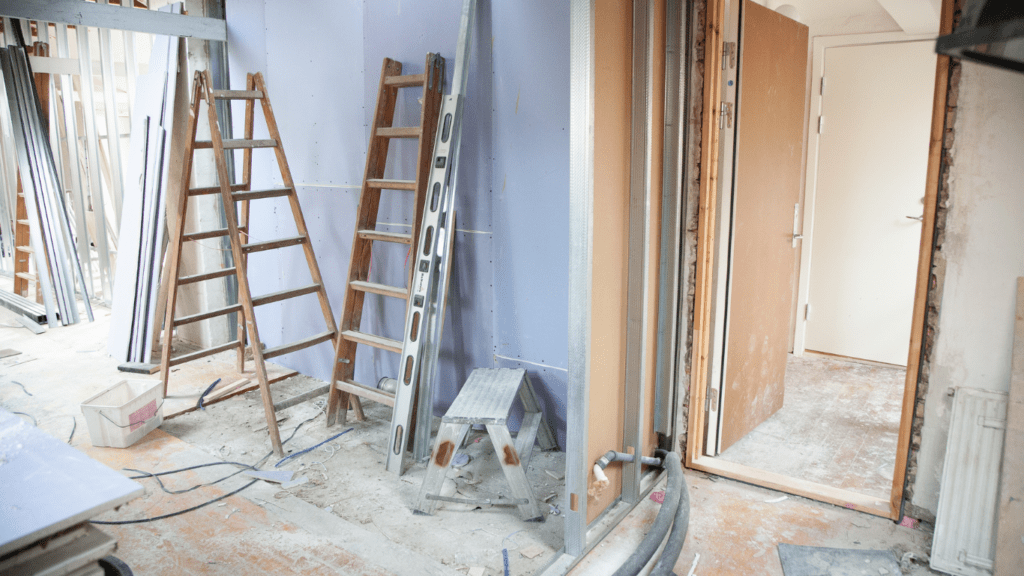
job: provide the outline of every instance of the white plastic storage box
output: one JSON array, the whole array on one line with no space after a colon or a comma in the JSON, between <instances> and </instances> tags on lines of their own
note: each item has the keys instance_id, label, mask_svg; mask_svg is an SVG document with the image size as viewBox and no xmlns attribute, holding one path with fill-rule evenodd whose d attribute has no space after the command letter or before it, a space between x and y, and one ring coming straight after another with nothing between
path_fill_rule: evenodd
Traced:
<instances>
[{"instance_id":1,"label":"white plastic storage box","mask_svg":"<svg viewBox=\"0 0 1024 576\"><path fill-rule=\"evenodd\" d=\"M118 383L83 402L81 406L87 425L93 446L125 448L132 445L162 423L162 382L158 380L125 380Z\"/></svg>"}]
</instances>

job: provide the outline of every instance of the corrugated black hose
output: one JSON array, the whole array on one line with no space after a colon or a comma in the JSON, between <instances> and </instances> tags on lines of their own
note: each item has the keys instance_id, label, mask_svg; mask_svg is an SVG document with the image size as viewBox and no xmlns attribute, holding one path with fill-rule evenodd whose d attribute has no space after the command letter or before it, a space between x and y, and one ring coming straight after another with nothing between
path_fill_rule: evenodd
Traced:
<instances>
[{"instance_id":1,"label":"corrugated black hose","mask_svg":"<svg viewBox=\"0 0 1024 576\"><path fill-rule=\"evenodd\" d=\"M673 524L682 495L685 489L680 457L676 452L667 452L662 458L662 465L668 470L668 478L664 501L651 529L637 548L621 567L615 572L613 576L636 576L651 559L665 538ZM685 539L685 526L681 533ZM674 564L674 559L668 569Z\"/></svg>"}]
</instances>

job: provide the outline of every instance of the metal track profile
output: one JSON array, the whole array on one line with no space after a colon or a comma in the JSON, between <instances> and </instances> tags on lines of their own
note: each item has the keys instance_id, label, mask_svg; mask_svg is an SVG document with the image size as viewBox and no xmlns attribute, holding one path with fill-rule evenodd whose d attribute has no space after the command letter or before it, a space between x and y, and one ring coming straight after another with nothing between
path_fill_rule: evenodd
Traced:
<instances>
[{"instance_id":1,"label":"metal track profile","mask_svg":"<svg viewBox=\"0 0 1024 576\"><path fill-rule=\"evenodd\" d=\"M418 458L426 456L432 415L433 386L440 343L454 226L454 202L457 180L457 167L465 89L468 77L470 41L477 0L464 0L451 95L444 98L434 145L433 162L424 209L422 228L415 256L415 271L410 293L395 402L388 445L387 470L401 475L412 419L412 408L418 387L419 395L415 453Z\"/></svg>"}]
</instances>

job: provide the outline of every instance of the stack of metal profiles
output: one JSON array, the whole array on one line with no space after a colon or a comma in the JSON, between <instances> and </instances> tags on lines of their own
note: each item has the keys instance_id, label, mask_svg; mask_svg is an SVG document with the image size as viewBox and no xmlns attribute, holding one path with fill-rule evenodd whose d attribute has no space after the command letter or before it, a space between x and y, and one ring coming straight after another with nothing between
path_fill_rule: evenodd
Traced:
<instances>
[{"instance_id":1,"label":"stack of metal profiles","mask_svg":"<svg viewBox=\"0 0 1024 576\"><path fill-rule=\"evenodd\" d=\"M90 322L93 315L70 221L70 217L54 160L47 132L43 127L42 113L19 26L16 22L13 28L20 45L0 49L0 63L16 148L30 227L31 247L35 256L48 325L77 323L80 319L75 290L80 292Z\"/></svg>"}]
</instances>

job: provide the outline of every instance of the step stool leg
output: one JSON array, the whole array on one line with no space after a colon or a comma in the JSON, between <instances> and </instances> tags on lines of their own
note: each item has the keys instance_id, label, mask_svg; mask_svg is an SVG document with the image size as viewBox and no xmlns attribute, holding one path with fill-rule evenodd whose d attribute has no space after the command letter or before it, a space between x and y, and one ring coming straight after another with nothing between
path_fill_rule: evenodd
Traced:
<instances>
[{"instance_id":1,"label":"step stool leg","mask_svg":"<svg viewBox=\"0 0 1024 576\"><path fill-rule=\"evenodd\" d=\"M543 521L544 517L531 488L512 439L507 427L502 424L488 424L487 429L492 443L510 486L513 497L517 499L527 499L529 503L518 506L526 521Z\"/></svg>"},{"instance_id":2,"label":"step stool leg","mask_svg":"<svg viewBox=\"0 0 1024 576\"><path fill-rule=\"evenodd\" d=\"M542 420L542 414L539 412L525 412L520 428L515 440L515 447L520 459L523 468L528 469L533 451L538 429Z\"/></svg>"},{"instance_id":3,"label":"step stool leg","mask_svg":"<svg viewBox=\"0 0 1024 576\"><path fill-rule=\"evenodd\" d=\"M523 382L519 390L519 398L522 403L525 413L533 412L542 413L541 407L536 395L528 374L524 373L524 377ZM539 420L539 427L537 431L537 440L542 450L552 450L558 447L552 428L542 415Z\"/></svg>"},{"instance_id":4,"label":"step stool leg","mask_svg":"<svg viewBox=\"0 0 1024 576\"><path fill-rule=\"evenodd\" d=\"M418 511L428 514L433 513L437 501L425 498L428 494L439 495L445 477L451 461L469 430L468 424L442 422L437 434L435 445L428 463L427 472L420 490Z\"/></svg>"}]
</instances>

